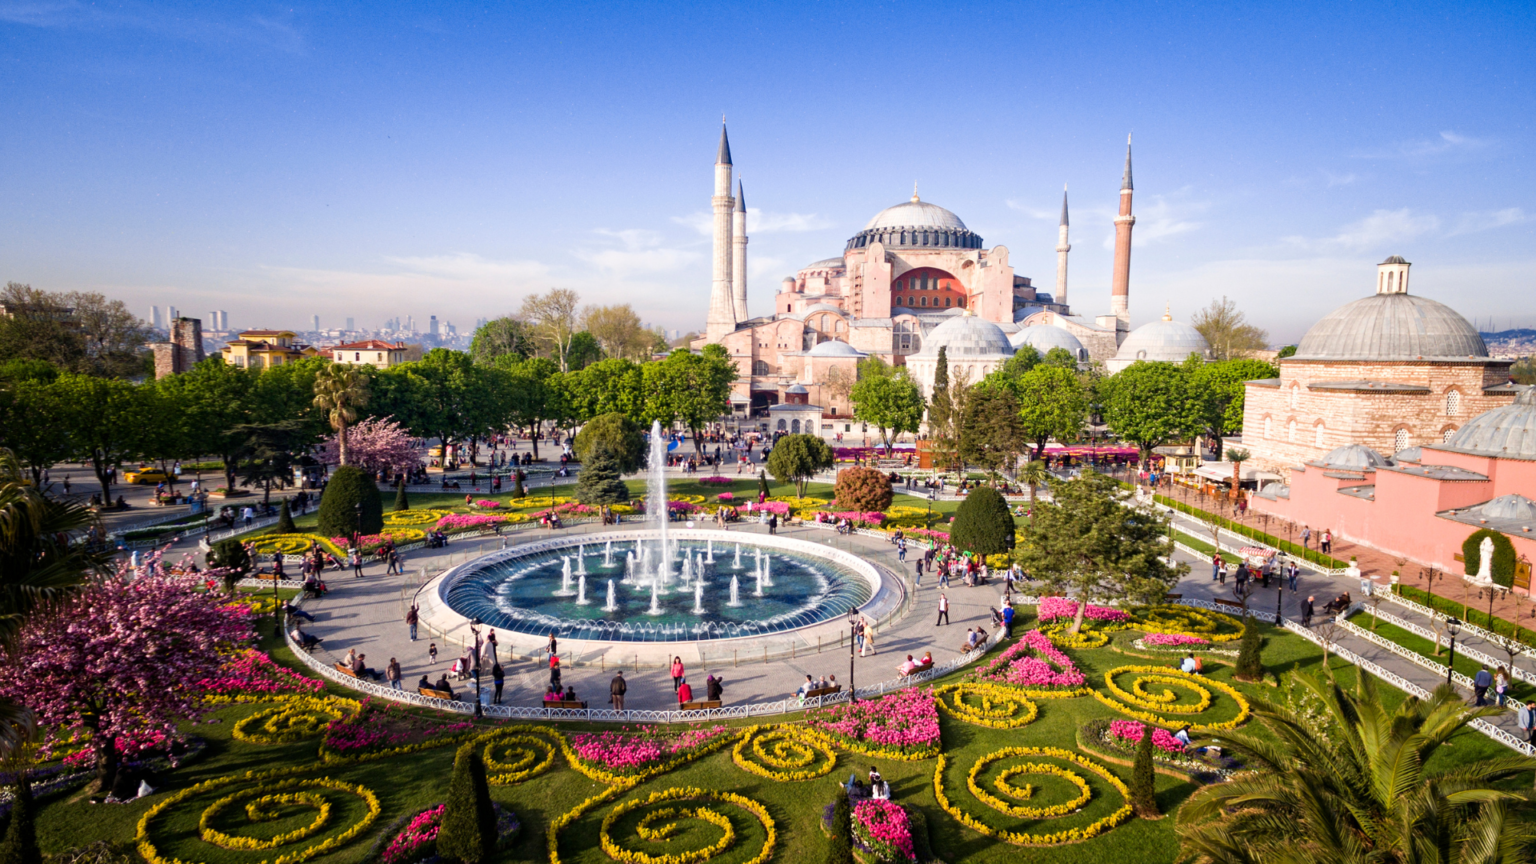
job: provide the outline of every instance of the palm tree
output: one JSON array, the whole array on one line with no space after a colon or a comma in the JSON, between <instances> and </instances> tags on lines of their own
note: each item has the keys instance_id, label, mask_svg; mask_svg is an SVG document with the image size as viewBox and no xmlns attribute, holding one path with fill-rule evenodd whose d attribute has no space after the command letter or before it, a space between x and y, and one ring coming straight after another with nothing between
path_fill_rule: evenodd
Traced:
<instances>
[{"instance_id":1,"label":"palm tree","mask_svg":"<svg viewBox=\"0 0 1536 864\"><path fill-rule=\"evenodd\" d=\"M314 386L314 406L326 412L331 426L338 436L339 461L342 466L348 464L348 455L346 429L357 417L357 409L367 405L369 395L366 380L355 366L344 363L330 363L317 374Z\"/></svg>"},{"instance_id":2,"label":"palm tree","mask_svg":"<svg viewBox=\"0 0 1536 864\"><path fill-rule=\"evenodd\" d=\"M0 650L9 650L28 614L40 605L83 583L92 573L107 571L111 557L103 551L95 551L70 536L98 524L95 513L87 506L75 501L46 498L30 481L12 451L0 447ZM33 727L31 714L23 705L0 698L0 759L14 753L29 737Z\"/></svg>"},{"instance_id":3,"label":"palm tree","mask_svg":"<svg viewBox=\"0 0 1536 864\"><path fill-rule=\"evenodd\" d=\"M1240 467L1242 463L1250 458L1250 452L1240 448L1231 448L1226 451L1226 457L1234 466L1232 485L1232 498L1236 499L1240 493L1241 484Z\"/></svg>"},{"instance_id":4,"label":"palm tree","mask_svg":"<svg viewBox=\"0 0 1536 864\"><path fill-rule=\"evenodd\" d=\"M1461 864L1527 861L1536 833L1536 794L1511 788L1510 781L1536 769L1536 759L1512 754L1447 765L1433 757L1473 719L1498 713L1502 708L1468 708L1450 687L1441 686L1427 702L1409 697L1393 711L1381 704L1374 679L1363 674L1353 693L1334 681L1294 675L1309 700L1322 703L1321 721L1257 700L1254 715L1274 738L1251 735L1223 736L1223 745L1253 772L1197 791L1179 812L1177 826L1182 842L1182 859L1200 864L1282 864L1359 862Z\"/></svg>"},{"instance_id":5,"label":"palm tree","mask_svg":"<svg viewBox=\"0 0 1536 864\"><path fill-rule=\"evenodd\" d=\"M1018 478L1027 485L1030 491L1030 519L1033 523L1035 513L1037 492L1039 487L1049 482L1051 476L1045 465L1044 461L1040 459L1031 459L1018 471Z\"/></svg>"}]
</instances>

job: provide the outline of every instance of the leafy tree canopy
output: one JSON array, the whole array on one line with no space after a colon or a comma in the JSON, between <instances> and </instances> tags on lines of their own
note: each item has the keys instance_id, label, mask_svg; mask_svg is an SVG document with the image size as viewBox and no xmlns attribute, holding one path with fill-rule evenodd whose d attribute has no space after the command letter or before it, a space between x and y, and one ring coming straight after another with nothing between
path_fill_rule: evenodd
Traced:
<instances>
[{"instance_id":1,"label":"leafy tree canopy","mask_svg":"<svg viewBox=\"0 0 1536 864\"><path fill-rule=\"evenodd\" d=\"M1188 439L1204 428L1205 404L1190 381L1190 373L1185 366L1161 362L1139 361L1101 382L1099 388L1105 422L1116 435L1140 448L1144 463L1150 456L1153 448L1169 441Z\"/></svg>"},{"instance_id":2,"label":"leafy tree canopy","mask_svg":"<svg viewBox=\"0 0 1536 864\"><path fill-rule=\"evenodd\" d=\"M835 464L835 456L831 448L818 436L806 434L791 434L783 437L772 447L767 464L768 471L782 483L794 483L799 495L804 497L806 484L817 472L831 469Z\"/></svg>"},{"instance_id":3,"label":"leafy tree canopy","mask_svg":"<svg viewBox=\"0 0 1536 864\"><path fill-rule=\"evenodd\" d=\"M610 412L596 417L586 423L576 438L575 451L579 460L585 464L591 462L599 451L607 453L614 460L617 471L624 473L637 472L645 463L645 442L640 427L624 413Z\"/></svg>"},{"instance_id":4,"label":"leafy tree canopy","mask_svg":"<svg viewBox=\"0 0 1536 864\"><path fill-rule=\"evenodd\" d=\"M870 374L863 375L851 388L851 397L856 418L877 428L886 447L890 448L893 437L905 433L916 433L921 423L925 404L920 390L903 369L885 375L878 366L865 366L861 363L861 369L868 369Z\"/></svg>"}]
</instances>

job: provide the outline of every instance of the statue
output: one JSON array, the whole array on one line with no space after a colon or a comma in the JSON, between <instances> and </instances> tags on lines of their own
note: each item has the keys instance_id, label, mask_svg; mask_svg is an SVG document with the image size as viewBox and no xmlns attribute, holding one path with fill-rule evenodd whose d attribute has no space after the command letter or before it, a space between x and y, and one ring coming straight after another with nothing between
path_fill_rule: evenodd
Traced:
<instances>
[{"instance_id":1,"label":"statue","mask_svg":"<svg viewBox=\"0 0 1536 864\"><path fill-rule=\"evenodd\" d=\"M1485 536L1479 545L1479 567L1474 581L1480 584L1488 585L1493 583L1493 572L1494 543L1491 537Z\"/></svg>"}]
</instances>

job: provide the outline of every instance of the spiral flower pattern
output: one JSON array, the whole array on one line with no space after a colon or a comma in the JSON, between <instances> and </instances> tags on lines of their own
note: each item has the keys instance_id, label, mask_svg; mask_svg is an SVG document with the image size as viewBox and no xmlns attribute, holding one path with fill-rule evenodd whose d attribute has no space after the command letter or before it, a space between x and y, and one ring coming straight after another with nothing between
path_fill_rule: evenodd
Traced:
<instances>
[{"instance_id":1,"label":"spiral flower pattern","mask_svg":"<svg viewBox=\"0 0 1536 864\"><path fill-rule=\"evenodd\" d=\"M948 759L941 755L934 779L935 795L941 807L958 821L977 832L1017 845L1038 846L1075 842L1097 836L1130 818L1129 789L1109 769L1075 752L1049 747L1006 747L977 758L967 770L966 789L974 799L1004 817L1036 823L1073 817L1106 792L1119 798L1120 805L1097 820L1052 831L1030 830L1039 827L1031 824L1024 830L995 827L996 817L984 819L962 809L949 799L943 784ZM1032 782L1018 782L1027 776Z\"/></svg>"},{"instance_id":2,"label":"spiral flower pattern","mask_svg":"<svg viewBox=\"0 0 1536 864\"><path fill-rule=\"evenodd\" d=\"M562 751L562 744L555 732L539 727L511 727L482 737L469 746L483 746L482 758L486 768L488 782L494 785L514 785L543 773L553 764L556 753Z\"/></svg>"},{"instance_id":3,"label":"spiral flower pattern","mask_svg":"<svg viewBox=\"0 0 1536 864\"><path fill-rule=\"evenodd\" d=\"M609 857L624 864L698 864L723 854L736 845L738 837L736 824L728 814L727 810L744 810L761 823L766 835L763 848L748 864L762 864L771 858L777 841L776 824L763 804L733 793L687 787L680 787L654 792L645 797L624 802L614 807L602 821L599 838L601 847ZM713 839L702 847L672 851L640 851L630 847L637 844L615 840L616 828L631 822L629 817L638 811L646 811L631 826L636 838L649 846L681 845L679 835L686 829L685 821L698 820L714 827L709 834Z\"/></svg>"},{"instance_id":4,"label":"spiral flower pattern","mask_svg":"<svg viewBox=\"0 0 1536 864\"><path fill-rule=\"evenodd\" d=\"M1176 604L1164 604L1136 611L1134 628L1149 633L1166 633L1199 636L1215 642L1231 641L1240 638L1243 627L1242 622L1234 616Z\"/></svg>"},{"instance_id":5,"label":"spiral flower pattern","mask_svg":"<svg viewBox=\"0 0 1536 864\"><path fill-rule=\"evenodd\" d=\"M800 727L782 725L769 727L751 727L740 736L733 750L733 759L737 765L750 772L769 779L784 781L799 781L813 779L830 773L836 766L836 752L821 737Z\"/></svg>"},{"instance_id":6,"label":"spiral flower pattern","mask_svg":"<svg viewBox=\"0 0 1536 864\"><path fill-rule=\"evenodd\" d=\"M150 864L196 864L184 857L186 848L200 842L207 845L207 855L217 859L228 860L219 850L280 853L273 858L264 859L258 864L296 864L343 847L372 826L382 810L375 794L364 786L326 778L281 778L273 776L285 772L251 773L209 780L173 794L147 810L137 826L138 850ZM161 819L167 811L186 802L224 792L200 811L195 836L164 837L175 833ZM162 843L175 844L176 854L168 856L162 851Z\"/></svg>"},{"instance_id":7,"label":"spiral flower pattern","mask_svg":"<svg viewBox=\"0 0 1536 864\"><path fill-rule=\"evenodd\" d=\"M983 682L965 682L935 687L934 694L939 708L951 716L970 724L999 729L1010 729L1022 727L1034 721L1038 715L1038 708L1021 690Z\"/></svg>"},{"instance_id":8,"label":"spiral flower pattern","mask_svg":"<svg viewBox=\"0 0 1536 864\"><path fill-rule=\"evenodd\" d=\"M419 526L436 523L442 516L446 515L451 511L432 509L414 509L385 513L383 517L383 525L392 527Z\"/></svg>"},{"instance_id":9,"label":"spiral flower pattern","mask_svg":"<svg viewBox=\"0 0 1536 864\"><path fill-rule=\"evenodd\" d=\"M1239 691L1221 681L1164 667L1150 666L1121 666L1104 673L1104 690L1095 690L1093 695L1102 703L1127 716L1167 728L1179 728L1187 723L1199 731L1211 732L1230 730L1247 721L1251 706Z\"/></svg>"},{"instance_id":10,"label":"spiral flower pattern","mask_svg":"<svg viewBox=\"0 0 1536 864\"><path fill-rule=\"evenodd\" d=\"M268 745L290 743L322 734L331 722L356 713L361 705L354 700L332 697L272 697L278 704L259 710L237 722L231 732L235 739L251 743Z\"/></svg>"}]
</instances>

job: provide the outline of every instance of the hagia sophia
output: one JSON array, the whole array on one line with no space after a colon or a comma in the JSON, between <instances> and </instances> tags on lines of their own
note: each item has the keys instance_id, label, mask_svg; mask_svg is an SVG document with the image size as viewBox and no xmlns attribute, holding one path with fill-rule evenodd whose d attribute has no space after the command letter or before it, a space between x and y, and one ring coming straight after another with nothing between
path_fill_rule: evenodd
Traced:
<instances>
[{"instance_id":1,"label":"hagia sophia","mask_svg":"<svg viewBox=\"0 0 1536 864\"><path fill-rule=\"evenodd\" d=\"M1191 352L1207 354L1208 347L1195 329L1170 317L1130 330L1129 297L1133 183L1129 140L1119 196L1113 281L1108 313L1091 318L1073 313L1068 301L1069 217L1064 191L1057 247L1058 268L1054 292L1038 290L1029 277L1015 274L1006 245L987 246L955 213L912 194L910 199L880 211L846 243L842 255L811 263L780 283L771 316L747 316L746 213L742 184L735 182L729 140L723 127L714 172L712 288L705 335L693 345L717 344L726 348L741 373L733 398L739 410L775 414L788 431L812 431L827 435L854 430L850 411L828 379L852 380L857 362L872 355L908 369L926 394L931 392L939 348L944 348L952 375L974 381L1001 365L1026 343L1043 353L1061 347L1085 363L1102 363L1111 373L1139 359L1183 361Z\"/></svg>"}]
</instances>

